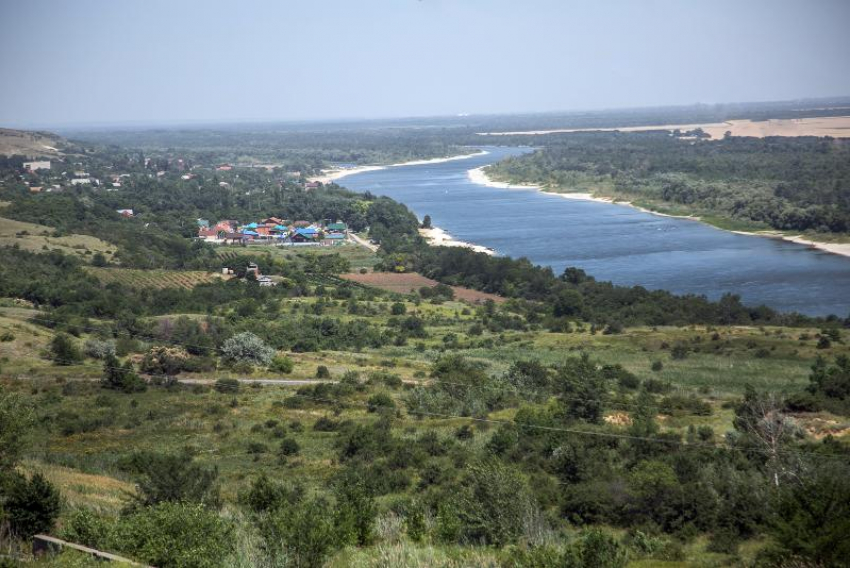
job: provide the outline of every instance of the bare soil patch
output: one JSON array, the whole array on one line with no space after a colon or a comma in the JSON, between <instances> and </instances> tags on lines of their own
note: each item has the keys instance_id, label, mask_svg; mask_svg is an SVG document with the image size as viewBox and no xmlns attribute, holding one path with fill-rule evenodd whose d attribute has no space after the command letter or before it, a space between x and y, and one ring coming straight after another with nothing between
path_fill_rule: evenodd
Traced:
<instances>
[{"instance_id":1,"label":"bare soil patch","mask_svg":"<svg viewBox=\"0 0 850 568\"><path fill-rule=\"evenodd\" d=\"M370 272L365 274L355 273L344 274L340 276L347 280L368 286L375 287L392 292L403 294L413 293L423 287L435 287L440 283L417 273L396 273ZM489 299L499 303L506 301L503 297L497 295L457 286L451 286L456 299L462 300L472 303L482 303Z\"/></svg>"}]
</instances>

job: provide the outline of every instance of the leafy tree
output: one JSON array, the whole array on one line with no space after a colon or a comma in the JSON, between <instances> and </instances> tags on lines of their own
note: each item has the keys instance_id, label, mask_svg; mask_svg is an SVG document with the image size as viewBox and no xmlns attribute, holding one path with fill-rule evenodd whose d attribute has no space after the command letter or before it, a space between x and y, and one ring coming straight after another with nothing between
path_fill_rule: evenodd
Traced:
<instances>
[{"instance_id":1,"label":"leafy tree","mask_svg":"<svg viewBox=\"0 0 850 568\"><path fill-rule=\"evenodd\" d=\"M104 361L103 373L101 383L101 387L128 393L141 392L146 391L147 385L134 371L132 364L129 360L122 365L114 355L107 355Z\"/></svg>"},{"instance_id":2,"label":"leafy tree","mask_svg":"<svg viewBox=\"0 0 850 568\"><path fill-rule=\"evenodd\" d=\"M242 332L232 337L225 341L221 349L225 361L233 363L247 363L252 365L267 366L271 361L274 355L274 350L266 345L259 337L250 332Z\"/></svg>"},{"instance_id":3,"label":"leafy tree","mask_svg":"<svg viewBox=\"0 0 850 568\"><path fill-rule=\"evenodd\" d=\"M280 484L272 481L263 473L253 481L248 491L239 496L239 502L255 513L261 513L279 510L284 507L295 505L302 499L304 492L303 487Z\"/></svg>"},{"instance_id":4,"label":"leafy tree","mask_svg":"<svg viewBox=\"0 0 850 568\"><path fill-rule=\"evenodd\" d=\"M361 477L361 472L349 468L338 478L334 488L334 493L336 501L334 518L337 534L341 544L369 545L373 539L373 527L377 512L374 498Z\"/></svg>"},{"instance_id":5,"label":"leafy tree","mask_svg":"<svg viewBox=\"0 0 850 568\"><path fill-rule=\"evenodd\" d=\"M461 493L457 496L458 504L457 513L461 521L464 538L470 542L480 542L501 546L514 542L523 534L526 522L533 507L533 503L526 480L515 470L495 460L469 465L466 470Z\"/></svg>"},{"instance_id":6,"label":"leafy tree","mask_svg":"<svg viewBox=\"0 0 850 568\"><path fill-rule=\"evenodd\" d=\"M87 356L97 359L104 359L109 355L115 355L116 351L116 345L114 341L110 340L100 340L92 338L86 341L84 345L84 351Z\"/></svg>"},{"instance_id":7,"label":"leafy tree","mask_svg":"<svg viewBox=\"0 0 850 568\"><path fill-rule=\"evenodd\" d=\"M578 358L570 358L557 369L554 381L563 413L567 419L577 419L592 423L601 423L605 404L608 394L606 382L596 363L590 360L589 356L585 353Z\"/></svg>"},{"instance_id":8,"label":"leafy tree","mask_svg":"<svg viewBox=\"0 0 850 568\"><path fill-rule=\"evenodd\" d=\"M575 317L581 315L584 303L584 299L581 293L575 289L565 288L557 293L553 306L553 315L557 317Z\"/></svg>"},{"instance_id":9,"label":"leafy tree","mask_svg":"<svg viewBox=\"0 0 850 568\"><path fill-rule=\"evenodd\" d=\"M818 566L835 567L844 566L850 555L850 541L847 537L850 532L850 469L847 464L833 459L831 464L826 461L782 488L774 511L771 516L768 530L773 540L765 556L776 561L793 558Z\"/></svg>"},{"instance_id":10,"label":"leafy tree","mask_svg":"<svg viewBox=\"0 0 850 568\"><path fill-rule=\"evenodd\" d=\"M75 341L68 335L64 333L57 333L51 342L50 347L51 356L56 365L67 366L82 362L83 356Z\"/></svg>"},{"instance_id":11,"label":"leafy tree","mask_svg":"<svg viewBox=\"0 0 850 568\"><path fill-rule=\"evenodd\" d=\"M271 553L285 562L285 566L296 568L321 568L331 553L341 545L334 522L333 510L327 500L319 497L301 502L298 506L282 508L261 521L261 529L266 545Z\"/></svg>"},{"instance_id":12,"label":"leafy tree","mask_svg":"<svg viewBox=\"0 0 850 568\"><path fill-rule=\"evenodd\" d=\"M12 532L21 539L28 539L37 533L50 532L60 512L60 495L58 490L40 474L36 473L29 479L18 473L14 473L2 482L3 487L0 493L0 509L8 521Z\"/></svg>"},{"instance_id":13,"label":"leafy tree","mask_svg":"<svg viewBox=\"0 0 850 568\"><path fill-rule=\"evenodd\" d=\"M15 393L5 392L0 388L0 476L13 469L19 460L26 446L30 428L34 421L33 407L19 395Z\"/></svg>"}]
</instances>

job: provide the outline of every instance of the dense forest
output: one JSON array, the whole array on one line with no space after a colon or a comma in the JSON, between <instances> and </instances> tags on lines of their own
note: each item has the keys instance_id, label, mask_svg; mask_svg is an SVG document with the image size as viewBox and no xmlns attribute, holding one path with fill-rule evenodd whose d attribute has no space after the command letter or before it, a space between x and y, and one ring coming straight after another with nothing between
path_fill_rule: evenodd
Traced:
<instances>
[{"instance_id":1,"label":"dense forest","mask_svg":"<svg viewBox=\"0 0 850 568\"><path fill-rule=\"evenodd\" d=\"M545 147L531 154L503 161L487 169L495 178L544 185L555 191L589 191L653 206L673 206L682 212L747 222L778 230L830 233L850 233L850 141L810 137L789 138L777 137L763 139L731 137L716 141L684 139L661 132L641 133L584 133L551 135Z\"/></svg>"}]
</instances>

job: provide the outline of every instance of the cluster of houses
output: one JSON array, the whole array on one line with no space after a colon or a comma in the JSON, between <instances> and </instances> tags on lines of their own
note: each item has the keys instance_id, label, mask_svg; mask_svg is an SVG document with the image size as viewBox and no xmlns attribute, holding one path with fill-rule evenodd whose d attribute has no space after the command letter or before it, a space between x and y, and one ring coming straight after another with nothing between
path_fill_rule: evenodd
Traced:
<instances>
[{"instance_id":1,"label":"cluster of houses","mask_svg":"<svg viewBox=\"0 0 850 568\"><path fill-rule=\"evenodd\" d=\"M277 244L285 246L307 245L320 246L332 246L342 244L347 240L348 226L340 221L323 224L311 223L307 221L288 221L273 216L257 222L251 222L243 225L234 220L222 220L213 225L207 220L198 218L198 239L215 244Z\"/></svg>"}]
</instances>

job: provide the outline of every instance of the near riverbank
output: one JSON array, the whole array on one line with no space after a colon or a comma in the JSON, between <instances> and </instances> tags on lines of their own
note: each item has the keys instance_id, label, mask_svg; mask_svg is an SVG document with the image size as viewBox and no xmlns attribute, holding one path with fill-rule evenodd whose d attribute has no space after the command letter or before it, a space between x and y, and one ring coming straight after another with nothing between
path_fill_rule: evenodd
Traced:
<instances>
[{"instance_id":1,"label":"near riverbank","mask_svg":"<svg viewBox=\"0 0 850 568\"><path fill-rule=\"evenodd\" d=\"M495 250L486 247L458 240L442 229L437 227L419 228L420 235L427 241L429 245L435 246L458 247L468 248L477 252L482 252L489 255L495 255Z\"/></svg>"},{"instance_id":2,"label":"near riverbank","mask_svg":"<svg viewBox=\"0 0 850 568\"><path fill-rule=\"evenodd\" d=\"M542 186L529 184L514 184L491 179L487 174L485 166L468 170L468 178L474 183L496 188L509 189L534 189L550 195L559 196L565 198L630 206L643 212L655 215L699 221L722 230L726 230L738 234L779 239L804 245L834 254L850 257L850 242L828 242L814 240L806 236L789 234L774 230L752 231L732 230L696 216L692 215L676 215L665 213L637 205L629 201L620 200L610 197L599 197L587 192L562 192L546 191Z\"/></svg>"}]
</instances>

